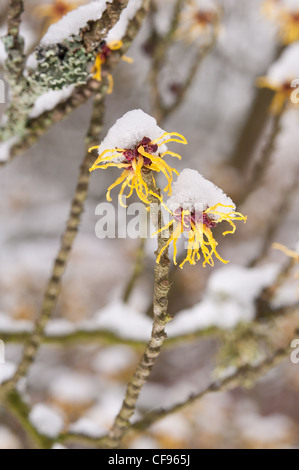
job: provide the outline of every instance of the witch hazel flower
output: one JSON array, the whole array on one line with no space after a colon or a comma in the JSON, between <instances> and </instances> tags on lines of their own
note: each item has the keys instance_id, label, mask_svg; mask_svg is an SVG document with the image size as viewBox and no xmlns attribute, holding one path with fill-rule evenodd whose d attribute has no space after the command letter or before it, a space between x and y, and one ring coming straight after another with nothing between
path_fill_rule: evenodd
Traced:
<instances>
[{"instance_id":1,"label":"witch hazel flower","mask_svg":"<svg viewBox=\"0 0 299 470\"><path fill-rule=\"evenodd\" d=\"M277 24L279 28L279 36L282 43L286 45L299 40L299 4L298 0L265 0L262 9L263 13Z\"/></svg>"},{"instance_id":2,"label":"witch hazel flower","mask_svg":"<svg viewBox=\"0 0 299 470\"><path fill-rule=\"evenodd\" d=\"M187 261L193 266L203 255L203 266L209 265L214 267L214 256L223 263L228 263L219 254L217 250L218 243L214 238L212 230L222 221L226 221L230 224L231 229L223 233L224 236L235 232L236 228L234 221L241 220L245 223L248 218L235 210L236 206L230 198L224 194L222 190L206 179L199 173L195 170L189 169L185 169L179 176L173 187L173 195L167 202L167 207L173 218L170 222L155 233L154 235L168 231L172 232L166 244L160 252L157 258L158 264L163 253L172 242L174 247L173 260L176 265L177 245L177 241L183 232L187 232L188 236L187 255L184 260L180 265L181 269Z\"/></svg>"},{"instance_id":3,"label":"witch hazel flower","mask_svg":"<svg viewBox=\"0 0 299 470\"><path fill-rule=\"evenodd\" d=\"M199 37L215 34L219 34L219 21L220 13L219 9L212 0L187 0L185 7L182 12L179 19L179 26L177 34L178 39L183 39L190 43L194 41Z\"/></svg>"},{"instance_id":4,"label":"witch hazel flower","mask_svg":"<svg viewBox=\"0 0 299 470\"><path fill-rule=\"evenodd\" d=\"M265 87L275 91L275 94L270 107L270 112L275 115L279 114L282 110L286 102L290 100L292 94L295 90L296 85L295 84L299 78L299 42L289 45L278 60L271 65L266 76L258 78L256 84L260 87Z\"/></svg>"},{"instance_id":5,"label":"witch hazel flower","mask_svg":"<svg viewBox=\"0 0 299 470\"><path fill-rule=\"evenodd\" d=\"M114 40L107 43L104 39L100 44L99 49L96 56L94 64L92 67L91 72L93 74L92 78L100 82L102 81L102 65L106 63L107 60L113 51L118 50L123 46L123 42L120 40ZM107 94L111 94L113 90L113 77L109 72L107 75L108 83L108 87ZM122 55L121 59L129 63L133 63L133 59L124 55Z\"/></svg>"},{"instance_id":6,"label":"witch hazel flower","mask_svg":"<svg viewBox=\"0 0 299 470\"><path fill-rule=\"evenodd\" d=\"M106 196L108 202L112 200L110 194L111 190L121 184L119 195L120 206L127 207L122 200L129 198L135 190L139 198L146 204L150 204L149 195L153 194L160 199L160 196L150 191L143 177L144 171L162 172L166 178L168 183L164 190L170 196L172 189L173 173L178 174L177 170L171 167L165 162L164 157L167 155L181 159L181 156L175 152L169 151L166 144L170 142L175 142L187 144L186 140L181 134L174 132L166 132L158 126L155 119L142 111L141 109L136 109L128 112L111 127L106 137L99 146L91 147L90 152L94 149L98 150L98 157L90 169L91 172L97 169L106 169L112 167L116 167L123 170L121 176L108 188ZM129 189L128 194L124 195L125 188Z\"/></svg>"}]
</instances>

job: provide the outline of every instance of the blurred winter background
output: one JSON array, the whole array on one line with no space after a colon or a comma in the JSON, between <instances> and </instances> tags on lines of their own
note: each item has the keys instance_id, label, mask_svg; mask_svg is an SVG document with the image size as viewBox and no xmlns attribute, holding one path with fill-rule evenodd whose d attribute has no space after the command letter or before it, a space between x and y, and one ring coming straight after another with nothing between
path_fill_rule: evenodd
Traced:
<instances>
[{"instance_id":1,"label":"blurred winter background","mask_svg":"<svg viewBox=\"0 0 299 470\"><path fill-rule=\"evenodd\" d=\"M298 212L299 195L296 185L299 169L299 110L294 107L285 113L276 147L260 185L250 194L243 194L249 172L267 140L271 120L267 112L269 102L268 91L256 89L255 81L258 76L263 76L281 51L277 35L277 25L261 12L263 0L222 0L223 9L218 41L201 65L183 103L163 124L164 130L181 132L190 143L181 152L184 158L176 164L178 170L188 167L196 169L223 189L232 199L243 201L238 209L249 217L246 225L239 223L236 234L222 240L219 232L219 253L231 262L226 268L217 261L214 268L188 267L173 270L169 309L175 320L167 328L169 338L184 335L182 342L168 341L138 402L138 416L162 406L169 406L204 388L223 370L265 357L274 347L287 345L294 337L294 329L298 324L298 314L278 318L274 324L249 331L245 325L256 317L256 300L263 288L274 282L276 274L287 261L286 256L270 248L275 240L294 249L299 233ZM106 187L115 180L119 170L94 172L84 216L63 282L58 306L47 330L48 340L41 348L23 390L32 408L31 421L42 433L52 437L65 429L97 436L107 431L120 407L126 384L150 335L154 258L154 240L146 240L146 256L144 268L127 303L123 303L123 295L132 273L139 240L125 239L98 239L95 234L95 206L105 200ZM0 338L8 335L12 341L6 343L6 362L0 369L11 367L20 358L22 341L30 331L40 308L43 293L59 244L75 188L79 166L84 154L84 139L91 110L91 102L74 111L64 122L57 124L31 148L0 169L1 206L0 223ZM287 359L249 388L237 388L232 391L208 395L183 411L160 421L142 434L133 436L124 443L129 448L295 448L299 446L299 366ZM107 98L103 137L115 120L131 109L140 108L152 114L149 84L151 57L145 51L153 20L159 32L165 31L170 21L174 0L156 0L157 13L145 22L128 54L135 59L133 65L121 62L114 71L114 93ZM160 85L165 101L173 99L171 93L186 75L195 46L178 40L169 52ZM0 448L25 448L31 445L18 424L4 409L0 409ZM26 0L22 28L28 52L39 39L43 24L32 12L35 5L50 1ZM273 301L278 306L296 302L296 283L292 273ZM6 0L0 4L1 35L5 33ZM89 338L85 331L98 331ZM76 337L77 329L84 332ZM116 192L112 200L117 204Z\"/></svg>"}]
</instances>

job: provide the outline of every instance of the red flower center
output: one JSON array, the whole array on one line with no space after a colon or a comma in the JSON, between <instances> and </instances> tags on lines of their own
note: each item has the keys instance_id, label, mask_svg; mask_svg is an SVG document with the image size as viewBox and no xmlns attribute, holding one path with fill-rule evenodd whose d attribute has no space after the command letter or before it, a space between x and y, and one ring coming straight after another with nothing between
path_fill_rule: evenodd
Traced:
<instances>
[{"instance_id":1,"label":"red flower center","mask_svg":"<svg viewBox=\"0 0 299 470\"><path fill-rule=\"evenodd\" d=\"M151 143L151 139L147 137L143 137L143 138L139 144L133 149L128 149L123 152L123 154L125 158L125 163L131 163L135 160L136 161L140 155L141 156L142 156L138 151L138 147L142 146L145 152L152 154L156 153L158 149L158 145L157 144L153 144ZM144 162L145 165L151 165L152 161L148 158L143 156Z\"/></svg>"},{"instance_id":2,"label":"red flower center","mask_svg":"<svg viewBox=\"0 0 299 470\"><path fill-rule=\"evenodd\" d=\"M183 224L184 230L189 231L192 229L191 225L193 224L195 225L199 223L201 223L207 227L208 228L213 228L216 226L216 222L212 220L208 214L204 212L196 211L193 210L190 214L186 214L182 217L183 208L180 208L175 211L174 215L174 219L178 222Z\"/></svg>"}]
</instances>

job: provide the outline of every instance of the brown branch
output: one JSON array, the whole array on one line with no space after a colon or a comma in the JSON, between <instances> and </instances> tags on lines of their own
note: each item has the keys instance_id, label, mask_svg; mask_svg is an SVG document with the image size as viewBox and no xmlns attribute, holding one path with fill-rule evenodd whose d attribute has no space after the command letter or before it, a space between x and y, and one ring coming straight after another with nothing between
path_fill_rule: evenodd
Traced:
<instances>
[{"instance_id":1,"label":"brown branch","mask_svg":"<svg viewBox=\"0 0 299 470\"><path fill-rule=\"evenodd\" d=\"M184 84L181 86L176 95L176 98L172 104L168 106L164 106L161 99L160 104L159 117L162 122L171 114L176 111L183 101L195 78L198 70L201 64L204 59L215 46L217 38L217 35L214 35L213 40L209 44L205 46L197 52L194 62L191 67L188 74Z\"/></svg>"},{"instance_id":2,"label":"brown branch","mask_svg":"<svg viewBox=\"0 0 299 470\"><path fill-rule=\"evenodd\" d=\"M13 391L7 395L4 400L4 404L7 409L15 419L19 422L23 429L28 435L34 444L34 446L40 449L46 449L51 448L54 442L52 439L40 434L36 428L32 425L29 419L30 410L28 406L22 399L20 395L17 391Z\"/></svg>"},{"instance_id":3,"label":"brown branch","mask_svg":"<svg viewBox=\"0 0 299 470\"><path fill-rule=\"evenodd\" d=\"M166 324L172 319L167 313L168 303L168 295L170 284L168 279L170 262L167 248L163 253L159 264L157 263L155 269L155 275L153 312L154 314L153 326L150 340L146 347L133 376L128 384L125 397L121 408L114 422L104 447L111 448L118 448L122 438L126 431L130 426L130 419L134 413L139 395L143 387L148 379L154 364L161 351L166 336L165 329ZM149 189L155 193L157 191L153 180L152 173L144 173L144 179ZM167 239L160 236L158 239L158 248L156 252L156 257L166 245ZM157 214L158 226L160 229L163 225L163 217L160 207ZM150 196L151 203L158 206L159 200L154 196Z\"/></svg>"},{"instance_id":4,"label":"brown branch","mask_svg":"<svg viewBox=\"0 0 299 470\"><path fill-rule=\"evenodd\" d=\"M183 410L208 394L211 393L229 390L238 387L248 386L250 384L254 384L257 379L276 366L288 356L290 351L289 347L277 350L271 357L269 357L257 365L252 365L248 364L241 367L233 374L220 380L213 382L202 391L196 394L192 395L186 400L166 409L162 409L149 413L143 418L137 422L133 423L129 431L144 431L157 421L164 418L169 415Z\"/></svg>"},{"instance_id":5,"label":"brown branch","mask_svg":"<svg viewBox=\"0 0 299 470\"><path fill-rule=\"evenodd\" d=\"M102 15L100 19L96 21L90 21L87 27L83 31L83 36L82 38L85 49L87 53L95 50L100 44L100 43L107 34L108 32L117 22L123 9L127 6L129 0L114 0L110 3L106 3L106 8Z\"/></svg>"},{"instance_id":6,"label":"brown branch","mask_svg":"<svg viewBox=\"0 0 299 470\"><path fill-rule=\"evenodd\" d=\"M182 411L187 407L190 406L210 393L225 391L238 387L251 386L261 377L270 370L281 363L289 355L290 351L289 347L278 350L271 356L262 361L258 364L253 365L247 364L237 369L233 374L213 382L197 394L193 394L183 401L169 408L156 410L147 414L141 419L131 425L124 430L123 437L134 432L141 432L145 431L152 425L158 421L172 414ZM105 435L98 438L93 438L82 434L66 433L59 437L59 442L79 442L85 445L101 447L106 447L110 437Z\"/></svg>"},{"instance_id":7,"label":"brown branch","mask_svg":"<svg viewBox=\"0 0 299 470\"><path fill-rule=\"evenodd\" d=\"M193 82L199 67L206 56L216 44L217 33L215 30L210 43L199 49L185 81L180 87L176 94L174 102L168 106L163 103L163 97L159 89L159 76L166 59L167 52L172 44L179 25L179 19L180 13L184 4L184 0L177 0L174 9L172 21L169 29L163 38L154 31L152 34L153 61L152 62L150 77L150 87L153 105L153 112L158 122L162 122L179 107L187 93Z\"/></svg>"}]
</instances>

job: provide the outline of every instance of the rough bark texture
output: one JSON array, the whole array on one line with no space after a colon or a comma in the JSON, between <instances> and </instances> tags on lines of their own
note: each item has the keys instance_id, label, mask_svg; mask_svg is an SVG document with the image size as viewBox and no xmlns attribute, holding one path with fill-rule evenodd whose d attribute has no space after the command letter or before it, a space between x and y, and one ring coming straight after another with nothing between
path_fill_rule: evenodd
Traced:
<instances>
[{"instance_id":1,"label":"rough bark texture","mask_svg":"<svg viewBox=\"0 0 299 470\"><path fill-rule=\"evenodd\" d=\"M147 345L133 376L127 387L126 394L121 409L116 418L105 447L114 448L119 447L122 438L126 430L130 425L130 419L134 413L139 395L143 387L147 381L155 362L161 351L164 341L167 336L165 332L165 326L171 319L167 312L168 304L168 293L170 288L169 273L170 261L168 257L168 250L166 249L163 253L159 264L156 264L154 278L153 309L153 313L154 317L152 331L150 340ZM149 189L156 192L153 180L152 173L144 173L144 178ZM158 238L158 248L156 252L156 257L167 243L167 239L160 236ZM161 209L158 209L157 220L157 228L163 227L163 219ZM158 205L159 201L155 196L150 196L151 203Z\"/></svg>"}]
</instances>

